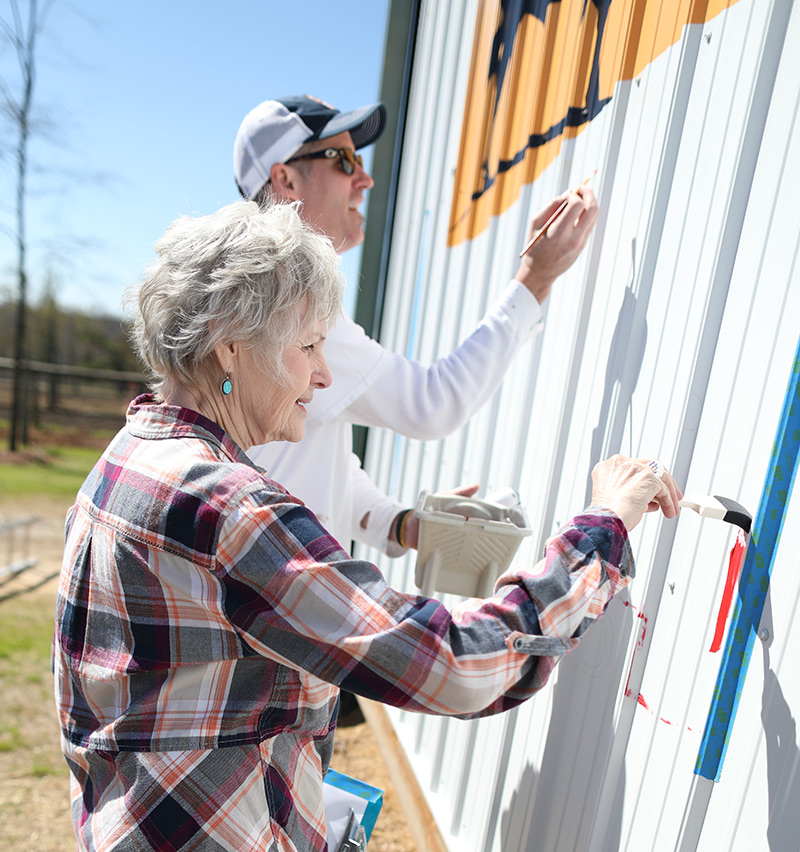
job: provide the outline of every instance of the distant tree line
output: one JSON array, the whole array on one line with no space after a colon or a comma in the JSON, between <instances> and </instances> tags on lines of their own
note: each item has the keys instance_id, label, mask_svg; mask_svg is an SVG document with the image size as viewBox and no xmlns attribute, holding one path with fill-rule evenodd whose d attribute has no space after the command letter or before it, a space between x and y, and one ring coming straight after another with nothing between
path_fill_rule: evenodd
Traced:
<instances>
[{"instance_id":1,"label":"distant tree line","mask_svg":"<svg viewBox=\"0 0 800 852\"><path fill-rule=\"evenodd\" d=\"M52 292L46 292L38 303L28 307L25 360L101 369L141 372L142 366L130 347L124 322L114 317L88 314L78 310L59 307ZM0 357L14 358L14 335L17 306L15 299L0 296Z\"/></svg>"},{"instance_id":2,"label":"distant tree line","mask_svg":"<svg viewBox=\"0 0 800 852\"><path fill-rule=\"evenodd\" d=\"M87 370L93 372L92 380L102 380L99 370L123 373L140 372L119 320L60 309L56 303L51 274L40 305L29 306L27 258L29 249L26 210L30 191L29 182L31 167L29 144L35 136L60 145L64 134L53 132L52 118L47 109L41 110L36 96L40 43L50 14L57 0L9 0L0 11L0 52L15 57L16 63L4 63L4 76L0 80L0 160L13 176L13 202L0 205L0 220L11 214L14 224L0 223L0 233L10 236L17 249L15 298L0 291L0 358L9 363L2 363L2 379L10 370L12 381L9 450L15 452L19 441L26 443L30 408L36 418L40 377L50 376L50 409L57 405L59 376L88 376ZM120 376L119 381L129 381L128 377ZM18 73L10 72L16 65Z\"/></svg>"}]
</instances>

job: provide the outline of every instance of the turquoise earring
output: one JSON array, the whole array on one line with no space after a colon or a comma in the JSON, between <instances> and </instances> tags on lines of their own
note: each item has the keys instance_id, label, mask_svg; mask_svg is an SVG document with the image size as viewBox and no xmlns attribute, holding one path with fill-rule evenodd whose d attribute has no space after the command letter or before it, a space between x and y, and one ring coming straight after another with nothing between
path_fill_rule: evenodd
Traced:
<instances>
[{"instance_id":1,"label":"turquoise earring","mask_svg":"<svg viewBox=\"0 0 800 852\"><path fill-rule=\"evenodd\" d=\"M229 374L226 373L225 379L221 382L220 389L223 395L227 396L231 394L233 387Z\"/></svg>"}]
</instances>

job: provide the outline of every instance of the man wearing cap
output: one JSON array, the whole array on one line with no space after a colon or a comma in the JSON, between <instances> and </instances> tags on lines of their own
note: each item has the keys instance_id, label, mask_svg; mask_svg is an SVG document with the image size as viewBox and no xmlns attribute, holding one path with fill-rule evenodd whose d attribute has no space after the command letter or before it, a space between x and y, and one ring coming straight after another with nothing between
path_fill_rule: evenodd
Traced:
<instances>
[{"instance_id":1,"label":"man wearing cap","mask_svg":"<svg viewBox=\"0 0 800 852\"><path fill-rule=\"evenodd\" d=\"M584 188L554 200L530 222L530 234L540 228L562 201L567 200L566 210L521 261L516 275L471 334L454 351L427 367L385 349L346 315L329 331L324 353L333 378L332 386L316 396L307 409L305 438L299 444L275 443L250 449L252 459L312 509L324 525L345 547L351 538L364 541L395 557L417 542L416 519L400 503L382 493L368 478L352 450L352 424L384 427L416 439L439 439L458 428L487 401L500 383L512 357L542 326L541 306L556 278L574 262L586 243L599 215L592 190ZM382 103L344 113L308 95L265 101L244 117L234 145L234 173L242 196L261 202L270 197L303 203L302 216L328 235L340 254L364 241L363 216L359 209L373 183L356 151L374 142L384 129L386 114Z\"/></svg>"}]
</instances>

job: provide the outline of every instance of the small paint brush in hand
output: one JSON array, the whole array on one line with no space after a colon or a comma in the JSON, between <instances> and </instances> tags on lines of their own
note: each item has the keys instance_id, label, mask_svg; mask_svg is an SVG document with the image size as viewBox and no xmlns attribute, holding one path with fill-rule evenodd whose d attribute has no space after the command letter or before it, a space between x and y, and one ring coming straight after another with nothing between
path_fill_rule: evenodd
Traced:
<instances>
[{"instance_id":1,"label":"small paint brush in hand","mask_svg":"<svg viewBox=\"0 0 800 852\"><path fill-rule=\"evenodd\" d=\"M528 242L518 256L522 258L542 236L546 233L549 228L565 209L569 199L565 199L543 225ZM597 172L596 169L572 192L576 194L580 188L586 185Z\"/></svg>"},{"instance_id":2,"label":"small paint brush in hand","mask_svg":"<svg viewBox=\"0 0 800 852\"><path fill-rule=\"evenodd\" d=\"M749 512L740 504L729 498L717 496L694 496L685 498L679 501L679 505L693 510L703 517L715 518L740 527L748 535L752 524L752 518Z\"/></svg>"}]
</instances>

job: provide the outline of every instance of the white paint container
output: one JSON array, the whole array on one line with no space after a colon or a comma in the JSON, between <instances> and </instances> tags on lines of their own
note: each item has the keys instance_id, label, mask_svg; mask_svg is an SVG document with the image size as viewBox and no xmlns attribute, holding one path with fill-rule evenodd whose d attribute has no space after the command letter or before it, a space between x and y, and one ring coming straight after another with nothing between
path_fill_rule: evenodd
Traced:
<instances>
[{"instance_id":1,"label":"white paint container","mask_svg":"<svg viewBox=\"0 0 800 852\"><path fill-rule=\"evenodd\" d=\"M419 496L415 512L420 521L419 543L415 579L416 584L427 596L436 591L471 597L486 597L491 595L496 580L510 565L522 539L532 532L522 505L508 506L492 501L461 497L450 493L430 493L424 490Z\"/></svg>"}]
</instances>

